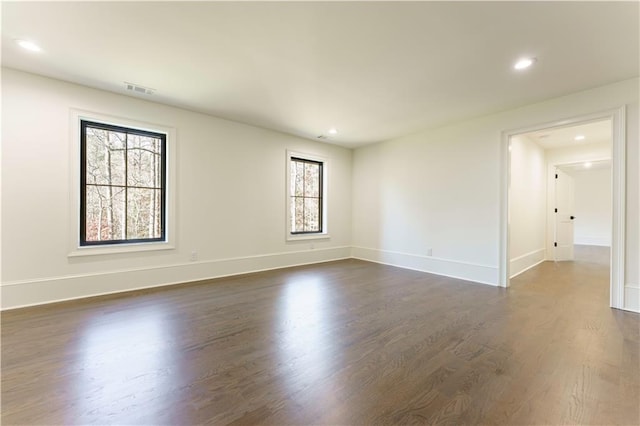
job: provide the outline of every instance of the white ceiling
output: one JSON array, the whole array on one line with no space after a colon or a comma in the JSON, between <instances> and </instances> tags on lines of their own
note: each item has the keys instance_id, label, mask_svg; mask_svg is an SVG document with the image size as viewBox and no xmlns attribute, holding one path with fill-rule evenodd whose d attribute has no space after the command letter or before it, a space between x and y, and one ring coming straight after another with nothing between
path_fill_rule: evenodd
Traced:
<instances>
[{"instance_id":1,"label":"white ceiling","mask_svg":"<svg viewBox=\"0 0 640 426\"><path fill-rule=\"evenodd\" d=\"M156 89L155 94L135 96L314 139L334 126L340 132L329 141L351 147L405 135L432 127L638 76L639 72L639 2L186 2L2 2L2 65L124 94L124 80ZM539 58L533 68L523 72L513 71L512 64L524 54ZM22 50L13 42L16 37L38 42L44 51L36 54Z\"/></svg>"},{"instance_id":2,"label":"white ceiling","mask_svg":"<svg viewBox=\"0 0 640 426\"><path fill-rule=\"evenodd\" d=\"M535 142L544 149L552 149L564 147L598 143L612 143L612 125L610 120L602 120L578 125L548 129L532 132L525 135ZM576 136L584 136L584 139L576 140Z\"/></svg>"}]
</instances>

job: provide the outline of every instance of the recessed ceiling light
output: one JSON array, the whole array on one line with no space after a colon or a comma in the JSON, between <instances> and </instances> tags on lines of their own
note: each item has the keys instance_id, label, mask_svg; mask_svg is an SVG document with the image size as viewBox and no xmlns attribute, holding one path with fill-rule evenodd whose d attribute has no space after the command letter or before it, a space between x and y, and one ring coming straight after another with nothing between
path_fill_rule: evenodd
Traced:
<instances>
[{"instance_id":1,"label":"recessed ceiling light","mask_svg":"<svg viewBox=\"0 0 640 426\"><path fill-rule=\"evenodd\" d=\"M590 162L585 162L584 164L584 168L588 168L592 167L592 163Z\"/></svg>"},{"instance_id":2,"label":"recessed ceiling light","mask_svg":"<svg viewBox=\"0 0 640 426\"><path fill-rule=\"evenodd\" d=\"M336 135L338 133L336 129L334 128L332 128L328 130L328 133L332 135Z\"/></svg>"},{"instance_id":3,"label":"recessed ceiling light","mask_svg":"<svg viewBox=\"0 0 640 426\"><path fill-rule=\"evenodd\" d=\"M39 52L42 50L38 45L31 41L26 40L16 39L16 43L21 47L27 50L35 52Z\"/></svg>"},{"instance_id":4,"label":"recessed ceiling light","mask_svg":"<svg viewBox=\"0 0 640 426\"><path fill-rule=\"evenodd\" d=\"M521 58L515 63L514 68L514 69L518 70L522 70L527 68L531 66L535 61L537 59L533 58Z\"/></svg>"},{"instance_id":5,"label":"recessed ceiling light","mask_svg":"<svg viewBox=\"0 0 640 426\"><path fill-rule=\"evenodd\" d=\"M585 138L585 136L583 135L579 135L575 136L574 140L578 141L586 139Z\"/></svg>"}]
</instances>

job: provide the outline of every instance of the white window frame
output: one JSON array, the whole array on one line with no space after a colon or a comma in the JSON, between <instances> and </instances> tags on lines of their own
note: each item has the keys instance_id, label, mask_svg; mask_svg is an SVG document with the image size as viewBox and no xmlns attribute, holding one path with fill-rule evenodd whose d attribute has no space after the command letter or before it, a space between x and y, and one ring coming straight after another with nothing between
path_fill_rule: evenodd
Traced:
<instances>
[{"instance_id":1,"label":"white window frame","mask_svg":"<svg viewBox=\"0 0 640 426\"><path fill-rule=\"evenodd\" d=\"M176 133L174 128L167 126L78 109L71 109L70 114L70 175L70 203L69 244L68 257L90 256L175 249L176 211L175 195L176 183L175 175L176 167ZM80 245L80 222L81 150L81 120L137 129L166 134L166 151L165 226L165 241L122 243L111 245Z\"/></svg>"},{"instance_id":2,"label":"white window frame","mask_svg":"<svg viewBox=\"0 0 640 426\"><path fill-rule=\"evenodd\" d=\"M329 162L327 158L317 155L288 150L286 151L286 182L285 219L285 233L287 241L330 239L328 227L328 188ZM316 233L294 234L291 231L291 200L292 196L291 189L291 170L292 158L298 158L322 163L322 232Z\"/></svg>"}]
</instances>

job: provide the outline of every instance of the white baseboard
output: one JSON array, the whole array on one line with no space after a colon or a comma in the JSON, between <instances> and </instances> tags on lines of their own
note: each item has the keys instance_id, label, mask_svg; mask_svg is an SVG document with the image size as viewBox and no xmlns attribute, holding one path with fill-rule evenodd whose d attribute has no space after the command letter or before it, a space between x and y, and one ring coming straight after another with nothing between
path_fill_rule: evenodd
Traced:
<instances>
[{"instance_id":1,"label":"white baseboard","mask_svg":"<svg viewBox=\"0 0 640 426\"><path fill-rule=\"evenodd\" d=\"M626 284L624 294L624 310L640 313L640 285Z\"/></svg>"},{"instance_id":2,"label":"white baseboard","mask_svg":"<svg viewBox=\"0 0 640 426\"><path fill-rule=\"evenodd\" d=\"M1 309L5 310L95 296L170 285L275 269L350 258L350 246L289 252L205 261L114 271L103 273L77 275L7 282L2 283L1 292Z\"/></svg>"},{"instance_id":3,"label":"white baseboard","mask_svg":"<svg viewBox=\"0 0 640 426\"><path fill-rule=\"evenodd\" d=\"M528 253L510 260L510 279L541 263L545 260L545 248L541 248Z\"/></svg>"},{"instance_id":4,"label":"white baseboard","mask_svg":"<svg viewBox=\"0 0 640 426\"><path fill-rule=\"evenodd\" d=\"M391 251L360 247L341 246L330 248L299 251L177 264L90 274L74 275L28 280L3 282L1 288L1 310L6 310L96 296L171 285L295 266L352 258L435 274L494 286L498 285L498 267ZM640 285L628 284L625 287L624 310L640 313ZM511 262L527 259L531 262L545 250L541 249L515 259Z\"/></svg>"},{"instance_id":5,"label":"white baseboard","mask_svg":"<svg viewBox=\"0 0 640 426\"><path fill-rule=\"evenodd\" d=\"M498 267L464 262L447 259L369 248L353 246L352 249L352 257L358 259L429 273L486 284L496 286L498 285Z\"/></svg>"},{"instance_id":6,"label":"white baseboard","mask_svg":"<svg viewBox=\"0 0 640 426\"><path fill-rule=\"evenodd\" d=\"M610 247L611 245L611 236L579 236L581 237L576 236L574 239L574 244L579 245L605 246Z\"/></svg>"}]
</instances>

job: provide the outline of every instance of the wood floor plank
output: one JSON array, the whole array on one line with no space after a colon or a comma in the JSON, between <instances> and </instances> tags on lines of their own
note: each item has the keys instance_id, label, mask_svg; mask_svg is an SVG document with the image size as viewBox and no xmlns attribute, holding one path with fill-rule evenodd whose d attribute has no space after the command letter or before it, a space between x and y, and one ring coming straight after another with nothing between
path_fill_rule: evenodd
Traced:
<instances>
[{"instance_id":1,"label":"wood floor plank","mask_svg":"<svg viewBox=\"0 0 640 426\"><path fill-rule=\"evenodd\" d=\"M638 315L608 308L608 267L596 250L590 250L586 259L561 263L545 262L515 278L509 290L356 260L340 261L29 308L2 312L2 424L301 424L640 424L640 324Z\"/></svg>"}]
</instances>

